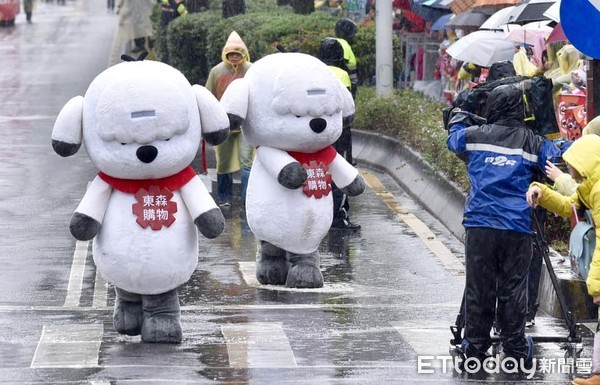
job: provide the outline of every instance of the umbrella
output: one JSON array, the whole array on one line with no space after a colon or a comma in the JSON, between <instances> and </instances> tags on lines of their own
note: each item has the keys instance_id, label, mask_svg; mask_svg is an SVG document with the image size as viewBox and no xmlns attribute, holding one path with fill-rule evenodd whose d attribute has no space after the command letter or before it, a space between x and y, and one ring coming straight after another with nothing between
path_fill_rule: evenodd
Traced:
<instances>
[{"instance_id":1,"label":"umbrella","mask_svg":"<svg viewBox=\"0 0 600 385\"><path fill-rule=\"evenodd\" d=\"M520 43L524 43L533 46L535 45L542 39L551 32L552 29L548 27L548 30L536 29L516 29L511 31L506 35L506 39L513 42Z\"/></svg>"},{"instance_id":2,"label":"umbrella","mask_svg":"<svg viewBox=\"0 0 600 385\"><path fill-rule=\"evenodd\" d=\"M509 23L519 24L523 24L534 21L546 20L548 19L544 14L550 6L554 4L556 0L529 0L529 1L516 6L513 10L509 16Z\"/></svg>"},{"instance_id":3,"label":"umbrella","mask_svg":"<svg viewBox=\"0 0 600 385\"><path fill-rule=\"evenodd\" d=\"M550 43L564 41L568 41L568 39L565 34L561 24L559 22L554 28L547 38L546 43Z\"/></svg>"},{"instance_id":4,"label":"umbrella","mask_svg":"<svg viewBox=\"0 0 600 385\"><path fill-rule=\"evenodd\" d=\"M474 27L478 28L491 16L487 13L480 11L471 10L457 15L451 19L446 25L448 27L455 28Z\"/></svg>"},{"instance_id":5,"label":"umbrella","mask_svg":"<svg viewBox=\"0 0 600 385\"><path fill-rule=\"evenodd\" d=\"M508 23L509 15L516 6L509 6L500 10L499 10L489 17L480 27L480 29L493 30L502 30L502 26Z\"/></svg>"},{"instance_id":6,"label":"umbrella","mask_svg":"<svg viewBox=\"0 0 600 385\"><path fill-rule=\"evenodd\" d=\"M449 8L449 4L454 0L423 0L420 4L421 6L426 7L440 9L448 10Z\"/></svg>"},{"instance_id":7,"label":"umbrella","mask_svg":"<svg viewBox=\"0 0 600 385\"><path fill-rule=\"evenodd\" d=\"M558 0L548 8L543 14L546 17L556 22L560 22L560 8L561 0Z\"/></svg>"},{"instance_id":8,"label":"umbrella","mask_svg":"<svg viewBox=\"0 0 600 385\"><path fill-rule=\"evenodd\" d=\"M519 4L523 1L521 0L453 0L450 4L450 8L455 14L459 14L471 9L480 8L486 8L491 7L496 9L502 7Z\"/></svg>"},{"instance_id":9,"label":"umbrella","mask_svg":"<svg viewBox=\"0 0 600 385\"><path fill-rule=\"evenodd\" d=\"M454 15L450 13L442 16L435 21L431 26L430 29L432 31L443 30L447 28L445 26L448 22Z\"/></svg>"},{"instance_id":10,"label":"umbrella","mask_svg":"<svg viewBox=\"0 0 600 385\"><path fill-rule=\"evenodd\" d=\"M411 4L412 11L423 17L424 20L432 22L436 20L440 17L449 13L451 13L449 9L437 8L426 7L416 1Z\"/></svg>"},{"instance_id":11,"label":"umbrella","mask_svg":"<svg viewBox=\"0 0 600 385\"><path fill-rule=\"evenodd\" d=\"M489 67L494 63L499 61L512 60L515 52L513 43L505 39L504 34L501 32L483 30L479 30L471 33L460 39L448 47L447 53L455 59L473 63L483 67Z\"/></svg>"}]
</instances>

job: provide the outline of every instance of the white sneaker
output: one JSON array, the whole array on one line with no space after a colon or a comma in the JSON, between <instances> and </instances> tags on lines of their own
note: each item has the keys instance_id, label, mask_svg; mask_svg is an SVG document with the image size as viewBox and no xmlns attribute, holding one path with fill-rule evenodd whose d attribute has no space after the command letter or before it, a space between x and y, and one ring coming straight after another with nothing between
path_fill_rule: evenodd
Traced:
<instances>
[{"instance_id":1,"label":"white sneaker","mask_svg":"<svg viewBox=\"0 0 600 385\"><path fill-rule=\"evenodd\" d=\"M526 328L534 327L535 325L535 320L533 319L529 320L527 320L526 323Z\"/></svg>"}]
</instances>

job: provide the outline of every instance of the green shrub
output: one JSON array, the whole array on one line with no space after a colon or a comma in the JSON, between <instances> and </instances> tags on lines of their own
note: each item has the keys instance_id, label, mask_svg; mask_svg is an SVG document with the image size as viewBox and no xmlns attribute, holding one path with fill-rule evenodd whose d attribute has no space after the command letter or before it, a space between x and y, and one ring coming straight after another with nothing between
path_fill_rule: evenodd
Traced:
<instances>
[{"instance_id":1,"label":"green shrub","mask_svg":"<svg viewBox=\"0 0 600 385\"><path fill-rule=\"evenodd\" d=\"M420 93L410 90L395 90L392 96L383 98L376 97L374 87L359 87L356 100L357 110L353 127L362 130L380 133L396 139L402 143L420 153L423 158L430 163L435 170L441 172L456 183L464 192L469 188L469 182L464 163L446 148L447 131L444 131L441 111L445 104L422 96Z\"/></svg>"},{"instance_id":2,"label":"green shrub","mask_svg":"<svg viewBox=\"0 0 600 385\"><path fill-rule=\"evenodd\" d=\"M306 15L294 14L289 6L279 7L265 3L263 8L257 7L253 0L248 6L248 13L222 20L218 3L211 2L209 11L193 13L185 17L179 17L165 28L160 25L159 12L155 12L154 20L156 57L161 61L168 62L183 72L190 82L204 84L211 67L221 61L221 52L227 38L232 31L237 31L248 47L252 61L256 61L269 54L277 52L275 45L278 41L288 50L293 49L315 56L322 38L334 35L334 28L337 17L325 12L319 11ZM359 84L371 84L375 74L375 26L360 25L352 45L358 64ZM399 39L393 35L393 55L395 59L393 67L394 78L398 78L401 71L402 53Z\"/></svg>"}]
</instances>

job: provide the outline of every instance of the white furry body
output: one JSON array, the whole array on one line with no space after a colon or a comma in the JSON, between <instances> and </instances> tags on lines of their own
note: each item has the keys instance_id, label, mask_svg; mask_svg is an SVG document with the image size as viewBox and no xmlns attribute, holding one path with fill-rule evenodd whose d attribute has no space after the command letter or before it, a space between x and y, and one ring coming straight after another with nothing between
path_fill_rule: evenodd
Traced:
<instances>
[{"instance_id":1,"label":"white furry body","mask_svg":"<svg viewBox=\"0 0 600 385\"><path fill-rule=\"evenodd\" d=\"M93 244L94 261L103 278L114 285L130 292L144 294L156 294L169 291L186 282L195 270L198 256L198 238L196 229L180 194L175 190L172 200L177 203L178 210L175 214L176 219L170 227L155 231L148 227L143 229L136 221L136 215L132 213L132 206L136 201L134 195L113 190L107 206L103 224Z\"/></svg>"},{"instance_id":2,"label":"white furry body","mask_svg":"<svg viewBox=\"0 0 600 385\"><path fill-rule=\"evenodd\" d=\"M332 193L318 199L305 195L301 188L297 189L287 189L277 182L277 176L270 173L258 156L253 163L248 184L247 197L247 218L249 226L258 239L267 241L287 251L302 254L310 253L315 251L331 226L333 215L332 205L333 205Z\"/></svg>"}]
</instances>

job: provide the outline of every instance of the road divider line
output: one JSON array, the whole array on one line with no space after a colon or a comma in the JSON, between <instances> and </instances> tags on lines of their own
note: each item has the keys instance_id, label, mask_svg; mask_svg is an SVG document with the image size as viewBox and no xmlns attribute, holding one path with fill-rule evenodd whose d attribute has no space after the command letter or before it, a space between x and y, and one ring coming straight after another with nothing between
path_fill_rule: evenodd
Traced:
<instances>
[{"instance_id":1,"label":"road divider line","mask_svg":"<svg viewBox=\"0 0 600 385\"><path fill-rule=\"evenodd\" d=\"M81 368L98 367L99 353L103 332L103 324L67 324L65 325L44 325L40 339L31 364L31 368Z\"/></svg>"},{"instance_id":2,"label":"road divider line","mask_svg":"<svg viewBox=\"0 0 600 385\"><path fill-rule=\"evenodd\" d=\"M75 307L79 306L80 298L82 293L83 281L84 277L86 260L88 251L89 241L78 241L76 243L70 274L66 298L63 307Z\"/></svg>"},{"instance_id":3,"label":"road divider line","mask_svg":"<svg viewBox=\"0 0 600 385\"><path fill-rule=\"evenodd\" d=\"M242 324L222 324L221 329L222 333L227 343L227 348L229 359L230 367L239 369L248 368L259 368L296 367L297 365L291 346L282 326L282 323L258 322L251 322Z\"/></svg>"},{"instance_id":4,"label":"road divider line","mask_svg":"<svg viewBox=\"0 0 600 385\"><path fill-rule=\"evenodd\" d=\"M446 269L452 274L458 276L464 275L464 266L460 260L447 248L423 222L396 201L394 195L388 192L385 187L376 176L363 170L361 173L367 184L384 203L407 225L413 230L426 246L438 259Z\"/></svg>"}]
</instances>

